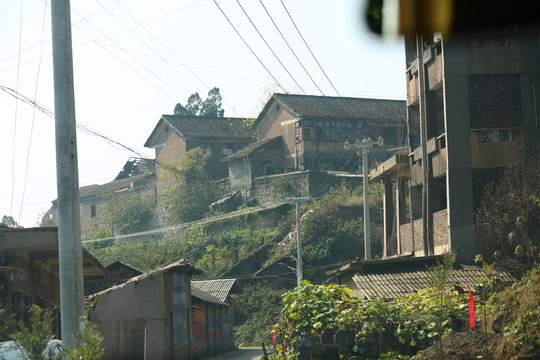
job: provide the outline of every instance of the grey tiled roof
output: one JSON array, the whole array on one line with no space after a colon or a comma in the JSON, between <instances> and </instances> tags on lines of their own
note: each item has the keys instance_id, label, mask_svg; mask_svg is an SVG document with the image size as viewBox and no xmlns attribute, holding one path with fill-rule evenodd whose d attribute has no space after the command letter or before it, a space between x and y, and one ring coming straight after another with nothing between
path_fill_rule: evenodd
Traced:
<instances>
[{"instance_id":1,"label":"grey tiled roof","mask_svg":"<svg viewBox=\"0 0 540 360\"><path fill-rule=\"evenodd\" d=\"M113 181L105 184L97 185L93 185L85 186L80 188L79 193L80 198L83 198L92 196L101 195L120 190L129 188L132 184L137 188L139 182L154 174L145 174L141 175L133 176L120 180Z\"/></svg>"},{"instance_id":2,"label":"grey tiled roof","mask_svg":"<svg viewBox=\"0 0 540 360\"><path fill-rule=\"evenodd\" d=\"M149 278L161 273L176 273L183 272L187 273L191 276L194 274L200 274L202 271L191 264L188 260L181 259L168 265L142 274L134 277L127 281L121 284L113 286L100 292L101 293L108 292L112 290L119 289L128 285L132 283L136 283L147 278Z\"/></svg>"},{"instance_id":3,"label":"grey tiled roof","mask_svg":"<svg viewBox=\"0 0 540 360\"><path fill-rule=\"evenodd\" d=\"M311 118L325 118L334 119L338 118L347 119L361 119L370 121L391 122L402 122L400 115L405 116L406 112L406 102L402 100L374 99L364 98L339 97L285 94L274 94L272 97L293 111L298 117Z\"/></svg>"},{"instance_id":4,"label":"grey tiled roof","mask_svg":"<svg viewBox=\"0 0 540 360\"><path fill-rule=\"evenodd\" d=\"M191 291L191 295L205 302L207 302L221 305L228 306L229 305L219 299L192 286Z\"/></svg>"},{"instance_id":5,"label":"grey tiled roof","mask_svg":"<svg viewBox=\"0 0 540 360\"><path fill-rule=\"evenodd\" d=\"M363 293L366 298L381 298L385 296L388 298L394 298L403 297L407 295L430 287L429 272L425 267L419 267L416 269L410 269L407 271L401 271L365 273L356 273L353 278L357 290ZM449 279L448 284L458 284L465 289L467 283L473 287L479 284L479 280L484 273L482 267L471 265L455 265ZM496 273L497 280L501 282L510 282L515 279L508 273L499 269Z\"/></svg>"},{"instance_id":6,"label":"grey tiled roof","mask_svg":"<svg viewBox=\"0 0 540 360\"><path fill-rule=\"evenodd\" d=\"M224 302L230 293L238 293L239 289L236 279L218 279L216 280L212 280L192 281L191 283L192 287L200 290Z\"/></svg>"},{"instance_id":7,"label":"grey tiled roof","mask_svg":"<svg viewBox=\"0 0 540 360\"><path fill-rule=\"evenodd\" d=\"M283 139L282 135L277 137L266 139L260 140L256 142L248 144L248 145L222 159L223 163L231 160L244 158L249 156L255 151L269 145L279 141Z\"/></svg>"},{"instance_id":8,"label":"grey tiled roof","mask_svg":"<svg viewBox=\"0 0 540 360\"><path fill-rule=\"evenodd\" d=\"M190 117L170 115L163 115L162 119L183 136L196 137L226 138L235 139L250 139L254 135L251 126L245 124L246 119L240 118L219 117L215 118Z\"/></svg>"}]
</instances>

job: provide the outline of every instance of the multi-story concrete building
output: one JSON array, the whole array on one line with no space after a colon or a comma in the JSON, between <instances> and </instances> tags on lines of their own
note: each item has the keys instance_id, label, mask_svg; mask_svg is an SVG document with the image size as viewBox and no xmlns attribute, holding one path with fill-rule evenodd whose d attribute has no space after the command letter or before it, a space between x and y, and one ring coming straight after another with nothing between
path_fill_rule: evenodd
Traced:
<instances>
[{"instance_id":1,"label":"multi-story concrete building","mask_svg":"<svg viewBox=\"0 0 540 360\"><path fill-rule=\"evenodd\" d=\"M485 28L472 33L456 33L451 36L434 39L408 38L406 42L407 123L409 156L395 156L371 171L372 180L381 179L385 182L385 256L411 254L418 256L436 255L454 249L460 262L471 262L476 254L484 248L476 242L471 225L473 211L479 203L484 184L498 176L507 165L524 164L534 151L540 140L537 105L539 98L536 87L540 82L540 32L538 27L508 25L499 27ZM405 210L405 184L408 180L410 191L410 209ZM392 201L392 184L396 184L397 200L395 207ZM396 235L397 240L392 240L392 234Z\"/></svg>"}]
</instances>

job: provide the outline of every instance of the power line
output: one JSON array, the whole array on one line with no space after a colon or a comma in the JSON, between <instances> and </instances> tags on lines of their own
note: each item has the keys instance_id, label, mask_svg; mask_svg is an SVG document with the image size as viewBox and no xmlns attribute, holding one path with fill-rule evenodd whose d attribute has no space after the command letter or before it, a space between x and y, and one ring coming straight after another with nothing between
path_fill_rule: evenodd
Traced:
<instances>
[{"instance_id":1,"label":"power line","mask_svg":"<svg viewBox=\"0 0 540 360\"><path fill-rule=\"evenodd\" d=\"M194 72L187 66L166 46L155 36L136 18L124 7L120 4L118 4L129 16L159 44L170 54L184 67L198 80L209 90L212 88L207 84ZM176 68L172 67L168 61L163 58L158 54L151 48L150 48L160 59L166 63L176 72L196 89L202 93L199 89L186 78L176 70ZM223 101L229 108L235 114L239 115L233 107L225 101ZM193 4L182 8L176 11L182 10L199 3L199 2Z\"/></svg>"},{"instance_id":2,"label":"power line","mask_svg":"<svg viewBox=\"0 0 540 360\"><path fill-rule=\"evenodd\" d=\"M266 71L273 79L284 92L287 92L279 82L274 76L268 69L256 54L249 45L239 32L231 21L219 5L216 0L212 0L218 8L229 23L233 28L237 34L252 53L263 67Z\"/></svg>"},{"instance_id":3,"label":"power line","mask_svg":"<svg viewBox=\"0 0 540 360\"><path fill-rule=\"evenodd\" d=\"M174 71L192 86L197 89L197 87L191 82L182 74L174 67L168 62L140 37L130 28L126 25L116 16L100 2L97 0L95 1L128 31L140 41L144 45L154 53L158 58L160 60L164 62ZM163 46L164 45L160 42L135 18L120 4L117 4L129 15L148 33Z\"/></svg>"},{"instance_id":4,"label":"power line","mask_svg":"<svg viewBox=\"0 0 540 360\"><path fill-rule=\"evenodd\" d=\"M110 41L121 49L128 55L136 62L152 75L182 98L187 101L187 99L177 91L173 88L165 81L137 59L132 55L119 46L115 41L93 24L87 20L85 21L93 27ZM106 50L112 55L127 66L145 80L161 92L174 101L176 100L142 75L132 67L98 42L96 42ZM93 38L78 26L76 27L81 31L87 36ZM84 17L75 10L74 10L79 16Z\"/></svg>"},{"instance_id":5,"label":"power line","mask_svg":"<svg viewBox=\"0 0 540 360\"><path fill-rule=\"evenodd\" d=\"M25 176L21 204L19 212L19 223L21 223L21 219L24 203L26 192L28 176L28 172L30 155L31 145L32 143L34 126L35 122L36 109L34 106L33 110L31 126L29 139L26 159ZM43 50L44 26L47 7L47 1L45 3L42 20L41 46L40 51L40 59L38 63L38 66L36 78L36 82L34 96L34 102L37 97L38 86L39 82L40 73Z\"/></svg>"},{"instance_id":6,"label":"power line","mask_svg":"<svg viewBox=\"0 0 540 360\"><path fill-rule=\"evenodd\" d=\"M13 211L14 190L15 186L15 169L16 147L17 122L18 112L18 102L16 99L15 103L14 124L13 135L13 139L12 152L13 150L12 159L12 168L11 166L12 174L11 172L12 178L11 194L10 207L10 215L12 215ZM22 44L22 28L23 23L22 19L23 5L23 1L21 0L20 5L20 20L21 18L19 29L19 43L18 48L19 52L17 70L16 83L16 87L18 91L19 88L20 71L20 67L21 55L20 55Z\"/></svg>"},{"instance_id":7,"label":"power line","mask_svg":"<svg viewBox=\"0 0 540 360\"><path fill-rule=\"evenodd\" d=\"M288 15L297 31L301 38L319 67L333 88L336 93L340 96L341 96L331 81L313 53L311 49L302 35L291 15L285 5L283 1L284 0L280 0L280 1Z\"/></svg>"},{"instance_id":8,"label":"power line","mask_svg":"<svg viewBox=\"0 0 540 360\"><path fill-rule=\"evenodd\" d=\"M325 95L323 92L316 83L315 81L307 70L290 45L276 23L264 4L262 0L259 0L259 1L272 22L284 41L294 56L306 73L316 87L323 96Z\"/></svg>"},{"instance_id":9,"label":"power line","mask_svg":"<svg viewBox=\"0 0 540 360\"><path fill-rule=\"evenodd\" d=\"M256 31L267 46L274 56L294 82L303 93L306 94L302 87L301 87L289 71L282 62L268 43L250 17L247 13L244 8L241 4L239 0L236 0L237 3Z\"/></svg>"}]
</instances>

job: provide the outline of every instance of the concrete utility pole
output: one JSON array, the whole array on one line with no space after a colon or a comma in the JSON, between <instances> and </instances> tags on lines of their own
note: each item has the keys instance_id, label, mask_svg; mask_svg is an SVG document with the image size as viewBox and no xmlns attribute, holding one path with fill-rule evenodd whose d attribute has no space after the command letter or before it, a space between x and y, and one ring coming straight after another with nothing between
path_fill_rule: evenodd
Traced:
<instances>
[{"instance_id":1,"label":"concrete utility pole","mask_svg":"<svg viewBox=\"0 0 540 360\"><path fill-rule=\"evenodd\" d=\"M418 68L419 96L420 134L421 143L422 185L422 215L423 233L424 255L434 255L431 241L432 237L430 234L432 230L433 216L430 204L430 189L431 185L429 168L430 164L427 152L427 116L425 78L423 56L423 47L424 42L422 34L416 34L416 45Z\"/></svg>"},{"instance_id":2,"label":"concrete utility pole","mask_svg":"<svg viewBox=\"0 0 540 360\"><path fill-rule=\"evenodd\" d=\"M72 336L84 328L84 301L82 259L78 170L73 71L70 8L70 0L52 0L51 5L53 60L54 82L57 183L59 267L60 275L60 302L62 339L64 347L75 347L75 342Z\"/></svg>"},{"instance_id":3,"label":"concrete utility pole","mask_svg":"<svg viewBox=\"0 0 540 360\"><path fill-rule=\"evenodd\" d=\"M297 236L297 254L298 258L296 259L297 267L296 276L297 274L297 286L300 287L300 284L303 280L302 258L301 241L300 221L299 208L299 204L298 199L295 200L296 210L296 226L297 232L296 230Z\"/></svg>"},{"instance_id":4,"label":"concrete utility pole","mask_svg":"<svg viewBox=\"0 0 540 360\"><path fill-rule=\"evenodd\" d=\"M362 155L363 161L363 197L364 219L364 250L365 254L364 258L367 260L371 258L370 229L369 193L369 174L368 157L369 149L375 144L382 147L384 143L383 137L378 137L376 144L369 138L361 140L357 139L354 145L357 149L357 154ZM344 145L345 149L349 149L351 145L347 140Z\"/></svg>"}]
</instances>

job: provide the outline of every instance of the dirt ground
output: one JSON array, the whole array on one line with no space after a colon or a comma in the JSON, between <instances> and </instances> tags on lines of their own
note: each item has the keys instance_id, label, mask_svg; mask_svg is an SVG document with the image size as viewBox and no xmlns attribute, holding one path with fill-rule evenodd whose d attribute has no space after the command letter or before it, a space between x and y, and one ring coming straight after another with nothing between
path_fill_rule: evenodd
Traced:
<instances>
[{"instance_id":1,"label":"dirt ground","mask_svg":"<svg viewBox=\"0 0 540 360\"><path fill-rule=\"evenodd\" d=\"M455 333L450 335L443 339L442 348L443 346L443 355L442 359L457 359L461 360L478 359L490 359L492 358L489 353L485 356L486 349L485 340L485 335L480 331L472 331L468 333ZM440 346L438 342L432 346L418 353L413 359L417 360L432 359L440 359ZM488 352L493 350L501 339L503 334L488 334Z\"/></svg>"}]
</instances>

